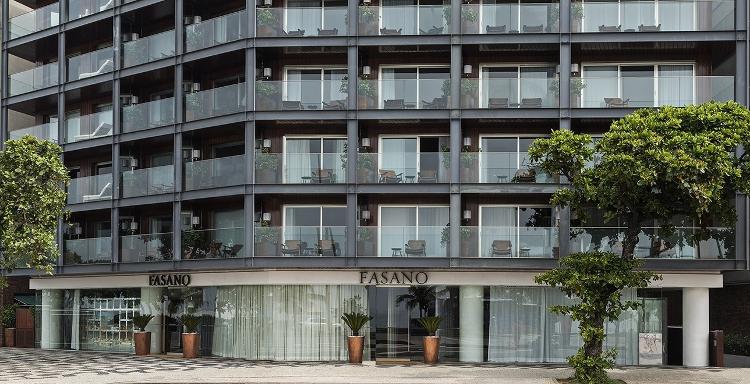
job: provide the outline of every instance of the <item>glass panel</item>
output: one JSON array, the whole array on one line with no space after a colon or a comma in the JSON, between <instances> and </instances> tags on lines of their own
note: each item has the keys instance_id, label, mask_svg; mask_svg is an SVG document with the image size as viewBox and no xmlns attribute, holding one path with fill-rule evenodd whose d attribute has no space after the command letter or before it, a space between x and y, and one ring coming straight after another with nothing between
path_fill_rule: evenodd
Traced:
<instances>
[{"instance_id":1,"label":"glass panel","mask_svg":"<svg viewBox=\"0 0 750 384\"><path fill-rule=\"evenodd\" d=\"M123 132L129 132L153 128L174 123L175 118L174 111L174 97L167 97L160 99L151 101L122 107Z\"/></svg>"},{"instance_id":2,"label":"glass panel","mask_svg":"<svg viewBox=\"0 0 750 384\"><path fill-rule=\"evenodd\" d=\"M107 263L112 263L112 241L111 237L101 237L97 238L73 239L64 240L64 265L84 264Z\"/></svg>"},{"instance_id":3,"label":"glass panel","mask_svg":"<svg viewBox=\"0 0 750 384\"><path fill-rule=\"evenodd\" d=\"M66 120L66 142L69 143L110 136L112 135L113 125L112 119L113 117L110 105L108 108L95 113L82 116L74 115L69 116Z\"/></svg>"},{"instance_id":4,"label":"glass panel","mask_svg":"<svg viewBox=\"0 0 750 384\"><path fill-rule=\"evenodd\" d=\"M68 0L68 19L73 20L77 19L101 12L111 8L114 6L114 0Z\"/></svg>"},{"instance_id":5,"label":"glass panel","mask_svg":"<svg viewBox=\"0 0 750 384\"><path fill-rule=\"evenodd\" d=\"M619 93L618 66L583 66L585 81L585 86L582 92L582 107L587 108L596 108L607 106L606 100L619 97Z\"/></svg>"},{"instance_id":6,"label":"glass panel","mask_svg":"<svg viewBox=\"0 0 750 384\"><path fill-rule=\"evenodd\" d=\"M218 158L195 161L185 163L185 190L192 190L230 186L244 184L245 166L246 159L244 155L237 155Z\"/></svg>"},{"instance_id":7,"label":"glass panel","mask_svg":"<svg viewBox=\"0 0 750 384\"><path fill-rule=\"evenodd\" d=\"M238 40L247 36L246 11L242 10L232 13L217 17L194 24L185 27L185 40L187 51L193 51L233 41Z\"/></svg>"},{"instance_id":8,"label":"glass panel","mask_svg":"<svg viewBox=\"0 0 750 384\"><path fill-rule=\"evenodd\" d=\"M105 47L92 52L85 53L75 56L68 57L68 80L71 81L92 77L105 73L111 72L113 68L114 53L112 47Z\"/></svg>"},{"instance_id":9,"label":"glass panel","mask_svg":"<svg viewBox=\"0 0 750 384\"><path fill-rule=\"evenodd\" d=\"M414 179L417 175L417 138L384 138L382 141L382 154L380 164L380 168L378 171L381 176L385 175L403 180L408 177ZM389 180L382 180L381 182L389 183Z\"/></svg>"},{"instance_id":10,"label":"glass panel","mask_svg":"<svg viewBox=\"0 0 750 384\"><path fill-rule=\"evenodd\" d=\"M620 66L621 78L622 100L628 100L628 105L632 107L650 107L654 106L654 66Z\"/></svg>"},{"instance_id":11,"label":"glass panel","mask_svg":"<svg viewBox=\"0 0 750 384\"><path fill-rule=\"evenodd\" d=\"M170 30L164 32L140 38L136 40L123 43L123 63L124 67L128 67L146 63L168 57L174 56L175 52L175 43L174 30Z\"/></svg>"},{"instance_id":12,"label":"glass panel","mask_svg":"<svg viewBox=\"0 0 750 384\"><path fill-rule=\"evenodd\" d=\"M667 105L682 106L694 103L694 88L693 83L695 79L693 75L693 65L658 65L658 106Z\"/></svg>"},{"instance_id":13,"label":"glass panel","mask_svg":"<svg viewBox=\"0 0 750 384\"><path fill-rule=\"evenodd\" d=\"M512 182L518 168L518 138L482 138L480 143L481 147L480 158L480 178L479 182L483 183L506 182Z\"/></svg>"}]
</instances>

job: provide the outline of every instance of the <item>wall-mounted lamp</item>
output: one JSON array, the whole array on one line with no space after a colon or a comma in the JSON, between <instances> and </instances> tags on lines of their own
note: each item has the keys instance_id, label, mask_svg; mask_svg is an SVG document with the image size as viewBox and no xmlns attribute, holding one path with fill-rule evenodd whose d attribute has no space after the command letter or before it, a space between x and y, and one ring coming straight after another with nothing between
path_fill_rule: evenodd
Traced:
<instances>
[{"instance_id":1,"label":"wall-mounted lamp","mask_svg":"<svg viewBox=\"0 0 750 384\"><path fill-rule=\"evenodd\" d=\"M262 71L264 80L270 80L272 76L272 68L270 67L263 67L263 69Z\"/></svg>"},{"instance_id":2,"label":"wall-mounted lamp","mask_svg":"<svg viewBox=\"0 0 750 384\"><path fill-rule=\"evenodd\" d=\"M362 77L365 78L369 77L371 74L371 67L368 65L364 65L362 68Z\"/></svg>"},{"instance_id":3,"label":"wall-mounted lamp","mask_svg":"<svg viewBox=\"0 0 750 384\"><path fill-rule=\"evenodd\" d=\"M364 148L368 148L371 146L370 139L369 137L363 137L361 140L361 146Z\"/></svg>"},{"instance_id":4,"label":"wall-mounted lamp","mask_svg":"<svg viewBox=\"0 0 750 384\"><path fill-rule=\"evenodd\" d=\"M369 5L371 2L371 0L362 0L362 4L365 5Z\"/></svg>"},{"instance_id":5,"label":"wall-mounted lamp","mask_svg":"<svg viewBox=\"0 0 750 384\"><path fill-rule=\"evenodd\" d=\"M271 213L265 212L263 213L262 214L262 222L265 224L267 224L271 222Z\"/></svg>"},{"instance_id":6,"label":"wall-mounted lamp","mask_svg":"<svg viewBox=\"0 0 750 384\"><path fill-rule=\"evenodd\" d=\"M577 75L579 72L579 65L577 64L571 64L571 73Z\"/></svg>"},{"instance_id":7,"label":"wall-mounted lamp","mask_svg":"<svg viewBox=\"0 0 750 384\"><path fill-rule=\"evenodd\" d=\"M262 3L262 5L266 7L270 7L272 4L272 0L263 0Z\"/></svg>"},{"instance_id":8,"label":"wall-mounted lamp","mask_svg":"<svg viewBox=\"0 0 750 384\"><path fill-rule=\"evenodd\" d=\"M192 216L191 219L191 224L195 227L201 226L200 225L201 220L199 216Z\"/></svg>"},{"instance_id":9,"label":"wall-mounted lamp","mask_svg":"<svg viewBox=\"0 0 750 384\"><path fill-rule=\"evenodd\" d=\"M360 219L364 221L366 224L371 218L371 216L370 211L365 209L366 210L362 210L360 214Z\"/></svg>"},{"instance_id":10,"label":"wall-mounted lamp","mask_svg":"<svg viewBox=\"0 0 750 384\"><path fill-rule=\"evenodd\" d=\"M471 137L467 137L469 136L463 138L463 146L466 147L471 147L472 143L472 141Z\"/></svg>"},{"instance_id":11,"label":"wall-mounted lamp","mask_svg":"<svg viewBox=\"0 0 750 384\"><path fill-rule=\"evenodd\" d=\"M466 209L468 210L463 210L462 218L466 221L471 220L471 215L472 217L471 210Z\"/></svg>"},{"instance_id":12,"label":"wall-mounted lamp","mask_svg":"<svg viewBox=\"0 0 750 384\"><path fill-rule=\"evenodd\" d=\"M468 76L472 74L473 70L471 65L467 64L463 66L463 74L468 77Z\"/></svg>"},{"instance_id":13,"label":"wall-mounted lamp","mask_svg":"<svg viewBox=\"0 0 750 384\"><path fill-rule=\"evenodd\" d=\"M262 147L265 149L271 148L271 140L269 139L263 139L262 143Z\"/></svg>"},{"instance_id":14,"label":"wall-mounted lamp","mask_svg":"<svg viewBox=\"0 0 750 384\"><path fill-rule=\"evenodd\" d=\"M197 149L193 149L191 152L191 156L194 161L199 160L200 160L201 156L201 151Z\"/></svg>"}]
</instances>

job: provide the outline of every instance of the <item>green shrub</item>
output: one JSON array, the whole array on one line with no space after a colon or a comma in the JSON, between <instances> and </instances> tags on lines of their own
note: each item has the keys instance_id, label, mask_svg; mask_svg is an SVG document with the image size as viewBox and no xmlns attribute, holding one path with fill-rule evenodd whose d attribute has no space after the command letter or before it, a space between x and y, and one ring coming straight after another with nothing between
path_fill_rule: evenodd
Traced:
<instances>
[{"instance_id":1,"label":"green shrub","mask_svg":"<svg viewBox=\"0 0 750 384\"><path fill-rule=\"evenodd\" d=\"M185 333L196 333L201 320L200 316L195 315L186 313L181 316L180 319L181 324L185 327Z\"/></svg>"},{"instance_id":2,"label":"green shrub","mask_svg":"<svg viewBox=\"0 0 750 384\"><path fill-rule=\"evenodd\" d=\"M343 314L341 318L344 323L351 329L353 336L360 336L359 332L366 323L373 318L363 313L352 312L354 313L347 313Z\"/></svg>"},{"instance_id":3,"label":"green shrub","mask_svg":"<svg viewBox=\"0 0 750 384\"><path fill-rule=\"evenodd\" d=\"M138 330L142 332L145 331L145 328L148 324L154 317L153 315L149 314L138 314L134 315L132 320L134 325Z\"/></svg>"},{"instance_id":4,"label":"green shrub","mask_svg":"<svg viewBox=\"0 0 750 384\"><path fill-rule=\"evenodd\" d=\"M750 356L750 335L734 334L726 334L724 341L724 352L727 354L739 355L746 356Z\"/></svg>"}]
</instances>

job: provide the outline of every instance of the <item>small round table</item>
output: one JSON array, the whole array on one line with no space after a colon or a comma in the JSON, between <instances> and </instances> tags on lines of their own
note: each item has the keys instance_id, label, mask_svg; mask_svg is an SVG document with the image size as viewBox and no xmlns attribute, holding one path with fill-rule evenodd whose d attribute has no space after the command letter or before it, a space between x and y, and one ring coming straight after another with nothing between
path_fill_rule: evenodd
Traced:
<instances>
[{"instance_id":1,"label":"small round table","mask_svg":"<svg viewBox=\"0 0 750 384\"><path fill-rule=\"evenodd\" d=\"M519 249L520 253L519 257L529 257L530 255L531 248L525 247L523 247Z\"/></svg>"},{"instance_id":2,"label":"small round table","mask_svg":"<svg viewBox=\"0 0 750 384\"><path fill-rule=\"evenodd\" d=\"M392 256L403 256L402 249L400 248L391 248L392 252Z\"/></svg>"}]
</instances>

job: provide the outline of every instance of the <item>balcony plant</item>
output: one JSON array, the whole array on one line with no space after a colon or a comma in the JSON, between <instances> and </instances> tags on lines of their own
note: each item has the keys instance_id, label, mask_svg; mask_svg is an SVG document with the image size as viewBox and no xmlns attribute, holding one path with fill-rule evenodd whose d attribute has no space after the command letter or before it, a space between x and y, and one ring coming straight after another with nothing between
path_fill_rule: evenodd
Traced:
<instances>
[{"instance_id":1,"label":"balcony plant","mask_svg":"<svg viewBox=\"0 0 750 384\"><path fill-rule=\"evenodd\" d=\"M571 107L578 107L580 104L580 98L582 91L586 86L585 82L579 77L570 77L570 83ZM560 86L560 82L559 77L552 78L554 79L549 79L548 86L549 93L554 96L559 106Z\"/></svg>"},{"instance_id":2,"label":"balcony plant","mask_svg":"<svg viewBox=\"0 0 750 384\"><path fill-rule=\"evenodd\" d=\"M584 17L583 4L579 1L572 2L570 11L571 17L571 32L582 32L582 21Z\"/></svg>"},{"instance_id":3,"label":"balcony plant","mask_svg":"<svg viewBox=\"0 0 750 384\"><path fill-rule=\"evenodd\" d=\"M186 26L185 30L186 34L185 42L186 46L188 52L200 49L209 45L205 42L203 36L204 28L202 28L200 23L197 23Z\"/></svg>"},{"instance_id":4,"label":"balcony plant","mask_svg":"<svg viewBox=\"0 0 750 384\"><path fill-rule=\"evenodd\" d=\"M474 183L478 182L478 162L479 152L470 152L470 148L464 148L460 154L461 172L461 176L462 182L470 183Z\"/></svg>"},{"instance_id":5,"label":"balcony plant","mask_svg":"<svg viewBox=\"0 0 750 384\"><path fill-rule=\"evenodd\" d=\"M7 347L15 347L16 323L16 310L19 306L16 304L5 304L0 310L0 321L4 330L3 334L4 336L4 345Z\"/></svg>"},{"instance_id":6,"label":"balcony plant","mask_svg":"<svg viewBox=\"0 0 750 384\"><path fill-rule=\"evenodd\" d=\"M375 235L376 227L362 226L358 228L357 234L358 252L358 256L375 256Z\"/></svg>"},{"instance_id":7,"label":"balcony plant","mask_svg":"<svg viewBox=\"0 0 750 384\"><path fill-rule=\"evenodd\" d=\"M461 15L461 28L463 34L475 34L479 33L479 9L480 5L473 5L469 0L462 6Z\"/></svg>"},{"instance_id":8,"label":"balcony plant","mask_svg":"<svg viewBox=\"0 0 750 384\"><path fill-rule=\"evenodd\" d=\"M358 182L363 183L377 183L377 175L376 171L377 163L377 154L367 152L363 150L358 157L357 162L357 171L358 173L357 178Z\"/></svg>"},{"instance_id":9,"label":"balcony plant","mask_svg":"<svg viewBox=\"0 0 750 384\"><path fill-rule=\"evenodd\" d=\"M442 319L438 316L426 316L418 319L419 324L427 331L428 335L423 337L424 364L436 364L439 360L439 354L440 338L436 334L440 326Z\"/></svg>"},{"instance_id":10,"label":"balcony plant","mask_svg":"<svg viewBox=\"0 0 750 384\"><path fill-rule=\"evenodd\" d=\"M151 332L144 330L148 324L154 317L152 314L135 314L132 320L134 325L137 330L134 333L135 355L139 356L150 355L151 336Z\"/></svg>"},{"instance_id":11,"label":"balcony plant","mask_svg":"<svg viewBox=\"0 0 750 384\"><path fill-rule=\"evenodd\" d=\"M260 37L272 37L278 35L278 31L279 25L277 17L272 8L258 8L256 12L257 28L257 35Z\"/></svg>"},{"instance_id":12,"label":"balcony plant","mask_svg":"<svg viewBox=\"0 0 750 384\"><path fill-rule=\"evenodd\" d=\"M371 109L376 108L377 104L376 100L378 91L377 90L377 84L376 80L364 79L360 79L357 86L358 90L358 105L360 109Z\"/></svg>"},{"instance_id":13,"label":"balcony plant","mask_svg":"<svg viewBox=\"0 0 750 384\"><path fill-rule=\"evenodd\" d=\"M360 331L364 326L368 322L373 318L363 313L355 312L342 314L341 320L348 326L353 334L347 338L349 364L362 364L364 346L364 337L359 334Z\"/></svg>"},{"instance_id":14,"label":"balcony plant","mask_svg":"<svg viewBox=\"0 0 750 384\"><path fill-rule=\"evenodd\" d=\"M277 110L281 109L281 90L280 83L267 81L257 81L255 86L256 96L257 96L256 105L257 109L263 111Z\"/></svg>"},{"instance_id":15,"label":"balcony plant","mask_svg":"<svg viewBox=\"0 0 750 384\"><path fill-rule=\"evenodd\" d=\"M378 35L378 27L376 19L378 11L376 7L369 5L360 5L359 30L359 34L367 36L370 35Z\"/></svg>"},{"instance_id":16,"label":"balcony plant","mask_svg":"<svg viewBox=\"0 0 750 384\"><path fill-rule=\"evenodd\" d=\"M279 154L270 153L271 149L269 148L264 148L261 150L256 152L256 160L255 158L256 166L256 183L261 184L274 184L279 182L277 177L279 170Z\"/></svg>"},{"instance_id":17,"label":"balcony plant","mask_svg":"<svg viewBox=\"0 0 750 384\"><path fill-rule=\"evenodd\" d=\"M274 256L278 255L277 247L279 240L279 229L275 227L271 227L267 224L264 223L259 226L255 226L254 237L256 256Z\"/></svg>"},{"instance_id":18,"label":"balcony plant","mask_svg":"<svg viewBox=\"0 0 750 384\"><path fill-rule=\"evenodd\" d=\"M198 327L200 323L201 319L200 317L189 313L184 313L180 318L180 322L184 328L184 331L181 336L182 337L183 355L184 358L195 358L199 356L200 336L198 332Z\"/></svg>"},{"instance_id":19,"label":"balcony plant","mask_svg":"<svg viewBox=\"0 0 750 384\"><path fill-rule=\"evenodd\" d=\"M478 98L479 80L475 78L465 78L461 80L461 94L460 98L461 102L461 108L478 108L479 106L478 101L477 103Z\"/></svg>"}]
</instances>

